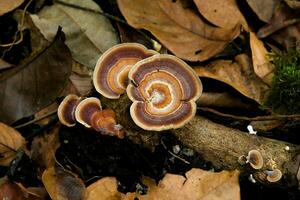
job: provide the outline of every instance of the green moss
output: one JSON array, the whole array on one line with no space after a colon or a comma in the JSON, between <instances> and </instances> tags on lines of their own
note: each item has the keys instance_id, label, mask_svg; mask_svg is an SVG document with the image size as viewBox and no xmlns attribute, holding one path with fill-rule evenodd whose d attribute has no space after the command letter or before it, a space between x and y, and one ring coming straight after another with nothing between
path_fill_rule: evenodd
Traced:
<instances>
[{"instance_id":1,"label":"green moss","mask_svg":"<svg viewBox=\"0 0 300 200\"><path fill-rule=\"evenodd\" d=\"M265 105L271 108L277 113L290 114L300 113L300 52L296 50L292 50L283 54L279 55L274 55L273 62L275 66L275 75L273 79L273 82L271 90Z\"/></svg>"}]
</instances>

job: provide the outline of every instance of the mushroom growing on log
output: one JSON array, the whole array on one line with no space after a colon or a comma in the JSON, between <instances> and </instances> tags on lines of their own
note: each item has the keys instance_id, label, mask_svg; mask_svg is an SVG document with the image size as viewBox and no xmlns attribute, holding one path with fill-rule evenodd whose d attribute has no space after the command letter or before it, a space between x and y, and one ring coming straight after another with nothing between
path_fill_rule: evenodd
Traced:
<instances>
[{"instance_id":1,"label":"mushroom growing on log","mask_svg":"<svg viewBox=\"0 0 300 200\"><path fill-rule=\"evenodd\" d=\"M130 83L127 88L127 95L133 102L130 109L130 113L133 120L138 126L146 130L161 131L161 130L174 129L181 127L194 117L197 109L195 101L199 98L202 92L202 85L200 80L192 69L183 61L175 56L164 54L159 54L147 58L136 63L129 72L128 77Z\"/></svg>"},{"instance_id":2,"label":"mushroom growing on log","mask_svg":"<svg viewBox=\"0 0 300 200\"><path fill-rule=\"evenodd\" d=\"M75 117L75 110L77 106L80 101L80 97L77 97L79 96L72 94L70 94L66 96L60 104L57 112L59 120L63 125L70 127L75 126L76 122Z\"/></svg>"},{"instance_id":3,"label":"mushroom growing on log","mask_svg":"<svg viewBox=\"0 0 300 200\"><path fill-rule=\"evenodd\" d=\"M191 121L181 128L170 130L181 142L193 149L202 155L203 159L211 162L216 169L224 169L231 170L238 169L243 173L249 174L252 173L256 180L264 184L270 184L270 182L266 179L264 171L271 169L279 169L282 173L281 181L272 184L284 187L294 187L298 185L298 180L300 177L299 165L300 163L299 146L297 145L277 140L267 138L255 135L250 135L246 132L244 132L215 123L205 118L196 115ZM127 135L131 140L137 143L141 143L145 146L152 147L159 143L159 138L153 132L144 130L138 127L133 121L129 115L129 112L131 101L126 95L122 95L120 99L116 100L101 99L103 105L106 105L115 110L119 123L123 125ZM249 167L239 164L238 159L241 155L247 155L250 150L255 149L260 151L264 161L264 166L259 170L250 171ZM257 177L260 171L264 174L264 178ZM289 151L284 150L286 146L289 146Z\"/></svg>"},{"instance_id":4,"label":"mushroom growing on log","mask_svg":"<svg viewBox=\"0 0 300 200\"><path fill-rule=\"evenodd\" d=\"M93 83L97 92L98 92L107 98L114 99L120 98L120 94L125 93L127 85L127 76L129 71L134 64L141 60L151 56L158 53L148 49L142 45L137 43L123 43L114 46L109 49L98 59L93 75Z\"/></svg>"}]
</instances>

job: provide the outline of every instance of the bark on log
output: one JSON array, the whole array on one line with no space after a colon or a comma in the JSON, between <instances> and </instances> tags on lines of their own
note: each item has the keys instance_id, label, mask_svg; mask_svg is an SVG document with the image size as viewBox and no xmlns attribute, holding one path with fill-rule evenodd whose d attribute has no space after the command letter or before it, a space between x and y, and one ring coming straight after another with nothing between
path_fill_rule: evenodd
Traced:
<instances>
[{"instance_id":1,"label":"bark on log","mask_svg":"<svg viewBox=\"0 0 300 200\"><path fill-rule=\"evenodd\" d=\"M297 180L297 174L299 170L300 157L299 154L299 146L289 143L281 141L253 135L215 123L203 117L196 116L193 120L182 128L170 131L183 143L201 154L206 161L212 162L213 166L218 169L225 169L229 170L238 169L243 173L249 174L252 173L255 179L264 184L272 184L266 180L265 170L275 169L276 168L282 171L283 176L281 180L273 184L278 186L289 187L298 187L299 174ZM142 143L148 146L155 146L159 142L157 139L160 133L147 131L143 130L135 125L129 114L129 109L131 102L125 94L118 100L110 100L103 98L101 100L103 105L111 108L115 110L119 122L125 129L129 138L137 143ZM258 170L254 170L248 165L242 165L238 163L238 157L242 155L247 155L250 150L255 149L260 151L264 159L264 165L262 169ZM290 150L285 150L287 145Z\"/></svg>"}]
</instances>

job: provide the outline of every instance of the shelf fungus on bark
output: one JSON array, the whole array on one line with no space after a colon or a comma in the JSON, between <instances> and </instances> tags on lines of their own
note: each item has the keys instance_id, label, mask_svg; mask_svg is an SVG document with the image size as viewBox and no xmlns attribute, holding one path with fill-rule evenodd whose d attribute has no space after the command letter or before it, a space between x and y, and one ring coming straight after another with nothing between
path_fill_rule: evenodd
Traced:
<instances>
[{"instance_id":1,"label":"shelf fungus on bark","mask_svg":"<svg viewBox=\"0 0 300 200\"><path fill-rule=\"evenodd\" d=\"M275 170L268 170L265 172L267 176L268 177L266 177L268 181L273 183L278 181L280 180L282 176L282 172L278 169L273 169Z\"/></svg>"},{"instance_id":2,"label":"shelf fungus on bark","mask_svg":"<svg viewBox=\"0 0 300 200\"><path fill-rule=\"evenodd\" d=\"M120 138L124 138L124 133L122 129L122 126L116 123L116 116L113 110L109 109L106 109L102 110L101 104L100 100L94 97L90 97L81 101L78 105L75 112L75 117L77 121L83 125L88 128L92 128L97 131L107 135L116 136Z\"/></svg>"},{"instance_id":3,"label":"shelf fungus on bark","mask_svg":"<svg viewBox=\"0 0 300 200\"><path fill-rule=\"evenodd\" d=\"M160 54L145 59L136 63L129 72L128 77L130 83L127 88L127 95L133 102L130 108L130 113L133 120L138 126L146 130L160 131L162 130L173 129L181 127L191 120L195 116L196 110L196 105L195 101L199 98L202 93L202 84L200 80L193 70L182 60L172 55Z\"/></svg>"},{"instance_id":4,"label":"shelf fungus on bark","mask_svg":"<svg viewBox=\"0 0 300 200\"><path fill-rule=\"evenodd\" d=\"M139 61L155 54L157 54L157 52L148 49L142 45L137 43L123 43L114 46L109 49L98 59L93 75L93 83L97 91L102 95L107 98L114 99L119 99L120 95L126 92L127 83L128 79L128 73L132 66Z\"/></svg>"},{"instance_id":5,"label":"shelf fungus on bark","mask_svg":"<svg viewBox=\"0 0 300 200\"><path fill-rule=\"evenodd\" d=\"M80 97L77 97L79 96L72 94L70 94L66 96L60 104L57 112L59 120L63 125L70 127L75 126L76 122L75 117L75 110L77 106L80 101Z\"/></svg>"},{"instance_id":6,"label":"shelf fungus on bark","mask_svg":"<svg viewBox=\"0 0 300 200\"><path fill-rule=\"evenodd\" d=\"M248 156L246 158L246 163L249 163L252 168L257 169L261 169L263 167L264 161L263 163L263 158L261 154L258 150L251 150L248 152Z\"/></svg>"}]
</instances>

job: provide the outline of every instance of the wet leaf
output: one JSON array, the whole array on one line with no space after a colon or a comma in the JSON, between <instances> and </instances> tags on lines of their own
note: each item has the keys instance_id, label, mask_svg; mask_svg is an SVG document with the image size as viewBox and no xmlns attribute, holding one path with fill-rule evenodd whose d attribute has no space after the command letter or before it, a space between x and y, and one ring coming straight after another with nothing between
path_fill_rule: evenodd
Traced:
<instances>
[{"instance_id":1,"label":"wet leaf","mask_svg":"<svg viewBox=\"0 0 300 200\"><path fill-rule=\"evenodd\" d=\"M88 187L88 196L87 200L130 200L134 199L145 200L158 200L156 199L165 200L205 200L240 200L240 191L238 179L239 173L238 171L224 171L216 173L202 170L200 169L192 169L186 173L186 179L184 176L171 174L166 174L164 178L156 186L155 182L148 179L143 180L148 187L148 192L144 196L137 193L127 193L126 195L122 194L117 191L116 179L112 177L103 178Z\"/></svg>"},{"instance_id":2,"label":"wet leaf","mask_svg":"<svg viewBox=\"0 0 300 200\"><path fill-rule=\"evenodd\" d=\"M0 165L3 166L9 166L10 162L15 158L17 152L20 148L24 148L25 144L25 140L20 133L11 127L8 126L0 122Z\"/></svg>"},{"instance_id":3,"label":"wet leaf","mask_svg":"<svg viewBox=\"0 0 300 200\"><path fill-rule=\"evenodd\" d=\"M80 200L85 199L86 194L86 190L83 181L76 176L76 175L69 171L63 169L63 168L59 166L55 166L45 170L42 176L42 181L44 185L52 200L70 200L68 199L76 200Z\"/></svg>"},{"instance_id":4,"label":"wet leaf","mask_svg":"<svg viewBox=\"0 0 300 200\"><path fill-rule=\"evenodd\" d=\"M228 29L215 27L208 24L204 21L194 12L190 9L182 7L182 1L156 0L151 1L143 0L129 1L131 0L118 0L118 6L129 24L135 28L139 29L143 28L149 31L160 40L160 42L164 45L177 56L184 59L192 61L205 60L221 52L227 44L240 34L240 28L238 25L232 29Z\"/></svg>"},{"instance_id":5,"label":"wet leaf","mask_svg":"<svg viewBox=\"0 0 300 200\"><path fill-rule=\"evenodd\" d=\"M78 9L57 3L48 7L44 7L38 14L38 16L32 15L33 21L47 39L51 40L55 34L58 25L59 26L63 27L63 30L66 35L66 45L70 48L73 58L80 63L93 69L96 63L96 62L101 54L109 48L119 42L118 37L109 20L100 14L89 11ZM69 3L81 7L94 10L100 12L102 11L98 5L91 0L87 0L83 1L79 0L64 0L61 2Z\"/></svg>"},{"instance_id":6,"label":"wet leaf","mask_svg":"<svg viewBox=\"0 0 300 200\"><path fill-rule=\"evenodd\" d=\"M195 3L198 9L203 16L212 23L217 26L225 28L233 28L239 24L242 24L245 29L248 30L248 26L246 21L244 17L240 11L237 4L236 0L194 0Z\"/></svg>"},{"instance_id":7,"label":"wet leaf","mask_svg":"<svg viewBox=\"0 0 300 200\"><path fill-rule=\"evenodd\" d=\"M49 134L43 136L39 136L35 137L32 143L31 148L31 158L37 163L38 163L40 170L42 171L47 168L53 167L55 164L55 153L59 146L60 146L59 139L59 126L57 126L53 128Z\"/></svg>"},{"instance_id":8,"label":"wet leaf","mask_svg":"<svg viewBox=\"0 0 300 200\"><path fill-rule=\"evenodd\" d=\"M229 60L217 60L210 63L204 67L195 67L194 69L200 77L205 77L215 79L223 82L231 86L245 96L252 99L261 104L264 102L265 97L266 93L269 88L260 78L255 75L253 68L250 58L244 54L236 56L235 60L236 62Z\"/></svg>"},{"instance_id":9,"label":"wet leaf","mask_svg":"<svg viewBox=\"0 0 300 200\"><path fill-rule=\"evenodd\" d=\"M279 2L279 0L247 0L247 2L249 5L259 18L261 20L265 22L269 22L274 13L275 10Z\"/></svg>"},{"instance_id":10,"label":"wet leaf","mask_svg":"<svg viewBox=\"0 0 300 200\"><path fill-rule=\"evenodd\" d=\"M11 123L26 116L29 116L45 107L55 100L63 90L65 86L71 70L71 56L69 51L64 42L64 37L62 32L58 31L56 38L50 45L38 52L34 53L19 66L5 73L0 76L0 120L7 123Z\"/></svg>"},{"instance_id":11,"label":"wet leaf","mask_svg":"<svg viewBox=\"0 0 300 200\"><path fill-rule=\"evenodd\" d=\"M278 6L272 18L269 22L270 23L266 25L259 29L258 33L257 31L257 35L259 38L263 38L268 36L283 28L299 22L300 18L300 14L294 11L287 6L283 4L279 6Z\"/></svg>"},{"instance_id":12,"label":"wet leaf","mask_svg":"<svg viewBox=\"0 0 300 200\"><path fill-rule=\"evenodd\" d=\"M270 86L272 84L272 80L274 73L274 67L271 63L268 58L268 52L264 46L263 42L256 37L255 33L251 32L250 33L250 44L252 55L252 59L254 71L256 74L258 76L267 84Z\"/></svg>"},{"instance_id":13,"label":"wet leaf","mask_svg":"<svg viewBox=\"0 0 300 200\"><path fill-rule=\"evenodd\" d=\"M9 12L15 9L21 5L24 1L25 0L1 0L0 3L0 16L4 15L4 14Z\"/></svg>"}]
</instances>

